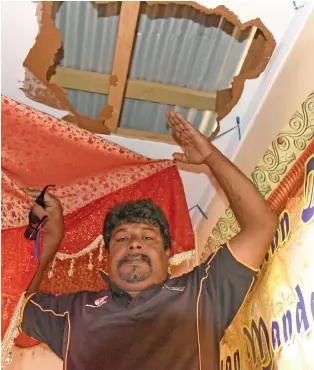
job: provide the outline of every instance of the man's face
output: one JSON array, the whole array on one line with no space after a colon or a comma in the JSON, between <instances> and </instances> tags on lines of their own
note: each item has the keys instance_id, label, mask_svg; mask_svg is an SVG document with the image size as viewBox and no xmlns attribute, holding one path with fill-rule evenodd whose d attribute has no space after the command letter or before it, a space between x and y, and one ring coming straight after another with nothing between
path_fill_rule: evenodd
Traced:
<instances>
[{"instance_id":1,"label":"man's face","mask_svg":"<svg viewBox=\"0 0 314 370\"><path fill-rule=\"evenodd\" d=\"M133 223L119 225L113 231L109 246L108 270L111 281L125 291L135 294L153 284L159 284L166 280L167 276L169 255L169 251L165 251L162 237L160 233L159 228L149 224Z\"/></svg>"}]
</instances>

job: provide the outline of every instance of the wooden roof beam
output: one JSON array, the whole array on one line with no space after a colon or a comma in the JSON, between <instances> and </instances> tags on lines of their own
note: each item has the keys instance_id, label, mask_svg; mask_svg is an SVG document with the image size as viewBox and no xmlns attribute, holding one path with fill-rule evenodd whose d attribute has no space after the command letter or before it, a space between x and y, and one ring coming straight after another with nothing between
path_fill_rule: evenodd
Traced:
<instances>
[{"instance_id":1,"label":"wooden roof beam","mask_svg":"<svg viewBox=\"0 0 314 370\"><path fill-rule=\"evenodd\" d=\"M132 54L133 46L136 30L140 7L140 1L132 1L128 2L124 1L122 3L120 17L118 32L111 76L108 97L108 104L99 112L99 119L105 120L105 124L112 132L116 132L121 111L129 68ZM108 108L112 112L110 117L107 116Z\"/></svg>"},{"instance_id":2,"label":"wooden roof beam","mask_svg":"<svg viewBox=\"0 0 314 370\"><path fill-rule=\"evenodd\" d=\"M132 79L127 79L126 82L125 98L127 98L164 104L189 108L193 108L199 110L215 110L216 98L216 92L210 92L181 87L177 86ZM93 72L79 70L63 67L58 67L55 75L51 78L51 82L53 82L64 88L102 94L108 94L110 87L110 75Z\"/></svg>"}]
</instances>

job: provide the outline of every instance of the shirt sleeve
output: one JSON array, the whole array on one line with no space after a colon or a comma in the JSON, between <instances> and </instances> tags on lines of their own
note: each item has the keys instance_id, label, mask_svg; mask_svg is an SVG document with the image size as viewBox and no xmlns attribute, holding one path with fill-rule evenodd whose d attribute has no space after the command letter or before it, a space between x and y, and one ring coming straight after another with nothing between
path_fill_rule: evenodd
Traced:
<instances>
[{"instance_id":1,"label":"shirt sleeve","mask_svg":"<svg viewBox=\"0 0 314 370\"><path fill-rule=\"evenodd\" d=\"M210 256L204 265L205 271L205 283L207 291L211 297L213 303L215 319L218 325L218 331L221 338L228 327L239 311L246 297L253 285L258 270L250 267L237 260L228 243L220 247L215 253Z\"/></svg>"},{"instance_id":2,"label":"shirt sleeve","mask_svg":"<svg viewBox=\"0 0 314 370\"><path fill-rule=\"evenodd\" d=\"M24 332L31 337L48 345L51 350L60 358L63 359L63 347L64 335L68 328L67 324L69 319L69 313L75 294L70 294L57 296L49 294L36 293L27 297L22 309L20 330Z\"/></svg>"}]
</instances>

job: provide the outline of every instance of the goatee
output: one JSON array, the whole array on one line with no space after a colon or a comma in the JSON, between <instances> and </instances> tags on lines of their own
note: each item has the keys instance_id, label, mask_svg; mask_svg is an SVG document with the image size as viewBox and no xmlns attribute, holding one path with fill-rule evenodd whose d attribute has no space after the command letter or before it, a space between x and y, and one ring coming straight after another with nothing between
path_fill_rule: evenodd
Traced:
<instances>
[{"instance_id":1,"label":"goatee","mask_svg":"<svg viewBox=\"0 0 314 370\"><path fill-rule=\"evenodd\" d=\"M141 282L147 279L152 273L152 265L151 258L148 256L144 254L136 253L138 254L134 254L128 255L122 258L118 263L118 271L120 278L124 281L128 283L136 283ZM121 267L126 263L131 262L132 264L132 261L137 262L137 261L141 261L147 264L149 268L145 271L141 271L141 266L137 264L132 265L132 269L129 273L125 273L121 271Z\"/></svg>"}]
</instances>

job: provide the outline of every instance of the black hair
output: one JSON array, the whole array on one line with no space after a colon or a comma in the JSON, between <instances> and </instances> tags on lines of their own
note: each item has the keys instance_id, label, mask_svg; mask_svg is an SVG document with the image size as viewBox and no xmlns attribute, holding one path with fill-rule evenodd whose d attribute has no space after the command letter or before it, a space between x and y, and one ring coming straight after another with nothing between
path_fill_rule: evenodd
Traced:
<instances>
[{"instance_id":1,"label":"black hair","mask_svg":"<svg viewBox=\"0 0 314 370\"><path fill-rule=\"evenodd\" d=\"M162 237L164 245L164 249L167 250L171 248L171 240L168 221L162 210L150 199L144 199L121 204L110 210L105 219L104 224L103 232L105 248L109 251L109 245L113 230L120 225L130 223L144 223L158 227Z\"/></svg>"}]
</instances>

